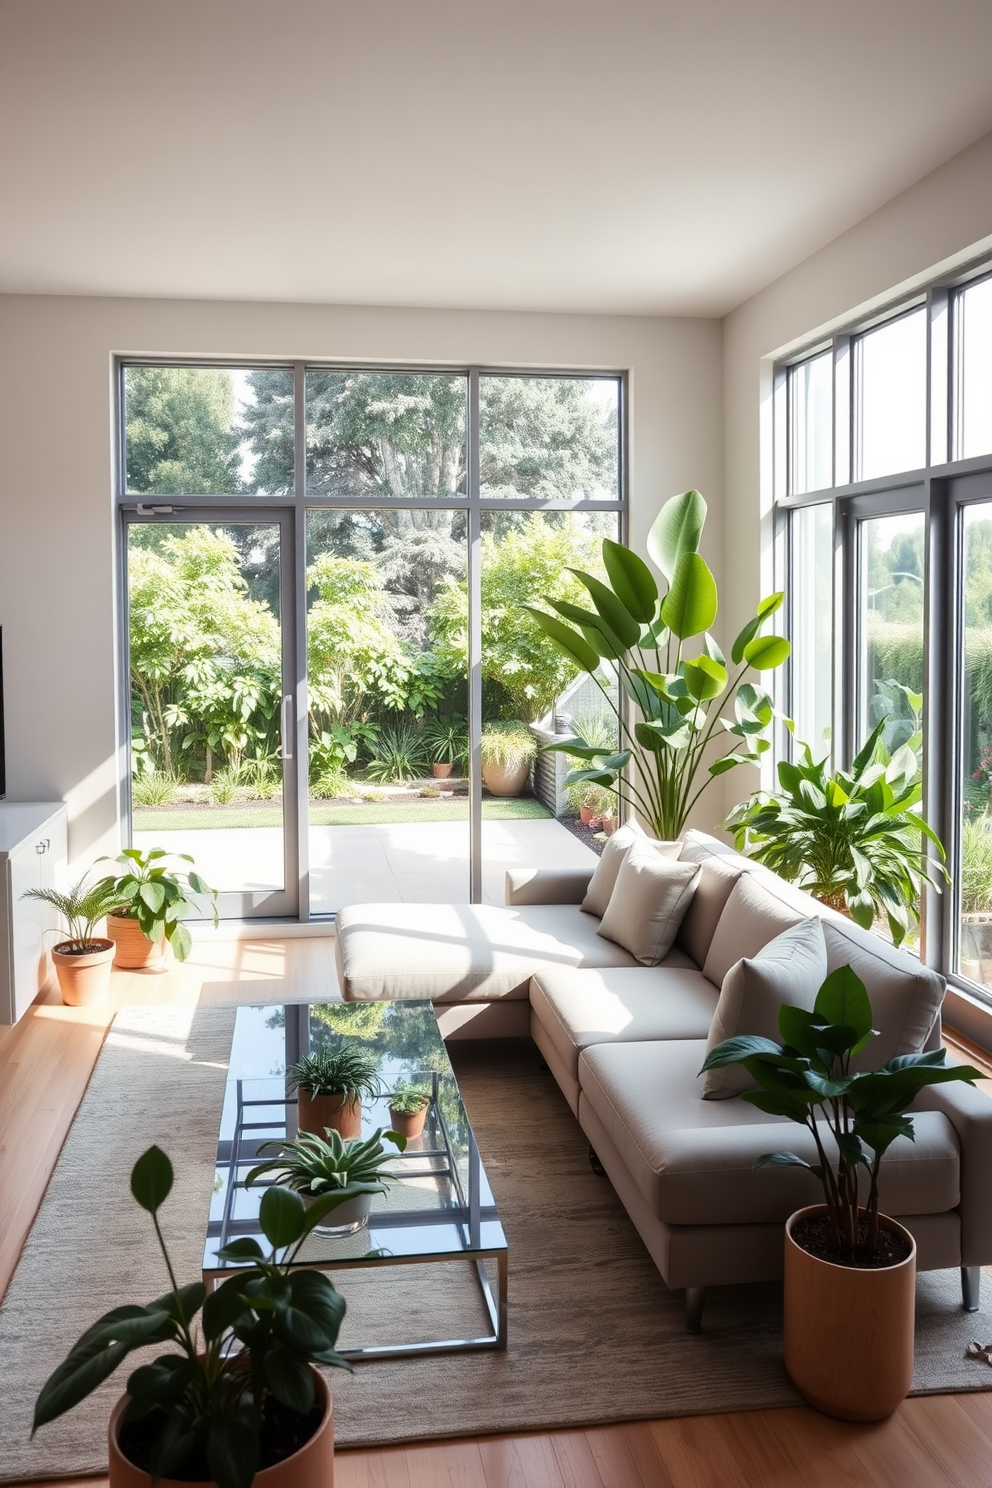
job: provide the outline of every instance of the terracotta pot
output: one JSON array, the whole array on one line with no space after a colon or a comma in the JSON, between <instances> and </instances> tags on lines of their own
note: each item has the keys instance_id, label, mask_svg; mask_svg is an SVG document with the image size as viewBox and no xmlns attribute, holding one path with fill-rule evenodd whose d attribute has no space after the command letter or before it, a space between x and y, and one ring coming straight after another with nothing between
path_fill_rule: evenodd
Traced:
<instances>
[{"instance_id":1,"label":"terracotta pot","mask_svg":"<svg viewBox=\"0 0 992 1488\"><path fill-rule=\"evenodd\" d=\"M137 919L126 916L108 915L106 920L107 936L116 945L114 964L120 969L131 969L160 968L167 958L168 948L164 937L154 943L144 935Z\"/></svg>"},{"instance_id":2,"label":"terracotta pot","mask_svg":"<svg viewBox=\"0 0 992 1488\"><path fill-rule=\"evenodd\" d=\"M360 1097L354 1096L347 1098L341 1094L311 1095L309 1091L299 1088L297 1102L297 1124L300 1131L323 1136L326 1128L337 1130L344 1140L360 1136L362 1127L362 1109Z\"/></svg>"},{"instance_id":3,"label":"terracotta pot","mask_svg":"<svg viewBox=\"0 0 992 1488\"><path fill-rule=\"evenodd\" d=\"M531 768L529 761L523 761L513 766L494 764L482 766L483 781L491 795L502 797L511 797L520 795L528 782Z\"/></svg>"},{"instance_id":4,"label":"terracotta pot","mask_svg":"<svg viewBox=\"0 0 992 1488\"><path fill-rule=\"evenodd\" d=\"M52 955L64 1004L71 1006L87 1006L105 1001L108 996L115 947L111 939L95 938L91 944L100 948L80 955L66 954L62 948L68 943L63 942L53 948Z\"/></svg>"},{"instance_id":5,"label":"terracotta pot","mask_svg":"<svg viewBox=\"0 0 992 1488\"><path fill-rule=\"evenodd\" d=\"M334 1435L332 1398L327 1382L317 1370L313 1370L318 1401L324 1405L324 1417L314 1436L289 1458L257 1473L253 1481L253 1488L333 1488L334 1472ZM108 1429L109 1471L109 1488L151 1488L152 1479L148 1473L136 1467L122 1454L118 1445L118 1433L129 1399L126 1395L119 1400L112 1413ZM192 1484L160 1477L155 1488L210 1488L210 1483Z\"/></svg>"},{"instance_id":6,"label":"terracotta pot","mask_svg":"<svg viewBox=\"0 0 992 1488\"><path fill-rule=\"evenodd\" d=\"M580 820L583 825L589 826L595 828L601 821L602 817L591 808L586 806L581 806L579 812Z\"/></svg>"},{"instance_id":7,"label":"terracotta pot","mask_svg":"<svg viewBox=\"0 0 992 1488\"><path fill-rule=\"evenodd\" d=\"M618 822L616 816L603 815L601 824L604 835L608 837L612 836L617 829Z\"/></svg>"},{"instance_id":8,"label":"terracotta pot","mask_svg":"<svg viewBox=\"0 0 992 1488\"><path fill-rule=\"evenodd\" d=\"M391 1129L405 1137L410 1141L420 1136L423 1132L430 1103L423 1105L419 1110L412 1112L403 1112L395 1111L390 1106L389 1111Z\"/></svg>"},{"instance_id":9,"label":"terracotta pot","mask_svg":"<svg viewBox=\"0 0 992 1488\"><path fill-rule=\"evenodd\" d=\"M831 1263L810 1255L792 1239L792 1228L800 1219L826 1213L822 1203L796 1212L786 1223L785 1245L783 1342L786 1367L791 1378L810 1404L832 1416L855 1421L875 1421L889 1416L906 1396L913 1382L916 1248L912 1235L894 1220L880 1215L880 1226L904 1237L911 1247L909 1256L897 1265L876 1269L860 1269Z\"/></svg>"},{"instance_id":10,"label":"terracotta pot","mask_svg":"<svg viewBox=\"0 0 992 1488\"><path fill-rule=\"evenodd\" d=\"M453 766L452 762L435 762L432 767L433 777L439 779L445 779L449 778L452 772Z\"/></svg>"}]
</instances>

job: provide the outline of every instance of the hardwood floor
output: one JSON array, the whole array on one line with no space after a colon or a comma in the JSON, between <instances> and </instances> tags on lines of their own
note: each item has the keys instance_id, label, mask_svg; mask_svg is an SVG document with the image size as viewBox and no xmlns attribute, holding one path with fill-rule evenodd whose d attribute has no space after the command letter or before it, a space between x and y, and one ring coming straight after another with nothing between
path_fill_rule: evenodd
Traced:
<instances>
[{"instance_id":1,"label":"hardwood floor","mask_svg":"<svg viewBox=\"0 0 992 1488\"><path fill-rule=\"evenodd\" d=\"M922 1397L905 1402L890 1420L866 1427L837 1422L806 1408L683 1418L563 1431L338 1453L335 1488L992 1488L992 1393ZM161 974L114 972L110 1005L98 1011L62 1008L55 993L36 1004L14 1028L0 1028L0 1296L5 1290L116 1008L141 1003L245 1002L338 995L333 946L329 938L204 942L197 943L188 962ZM76 1480L49 1488L105 1488L106 1479ZM961 1048L977 1064L976 1050Z\"/></svg>"}]
</instances>

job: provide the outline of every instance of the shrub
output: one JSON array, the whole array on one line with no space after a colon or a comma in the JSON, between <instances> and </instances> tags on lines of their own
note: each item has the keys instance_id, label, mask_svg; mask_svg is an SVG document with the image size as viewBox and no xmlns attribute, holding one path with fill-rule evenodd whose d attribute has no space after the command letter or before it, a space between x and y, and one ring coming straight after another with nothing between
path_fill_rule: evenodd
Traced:
<instances>
[{"instance_id":1,"label":"shrub","mask_svg":"<svg viewBox=\"0 0 992 1488\"><path fill-rule=\"evenodd\" d=\"M170 804L175 798L178 787L184 783L181 778L172 773L157 771L152 773L136 775L132 778L132 799L134 803L143 806L157 806Z\"/></svg>"},{"instance_id":2,"label":"shrub","mask_svg":"<svg viewBox=\"0 0 992 1488\"><path fill-rule=\"evenodd\" d=\"M371 780L385 783L410 781L421 777L426 769L422 736L419 731L407 725L401 725L395 728L383 729L374 743L372 757L367 773Z\"/></svg>"}]
</instances>

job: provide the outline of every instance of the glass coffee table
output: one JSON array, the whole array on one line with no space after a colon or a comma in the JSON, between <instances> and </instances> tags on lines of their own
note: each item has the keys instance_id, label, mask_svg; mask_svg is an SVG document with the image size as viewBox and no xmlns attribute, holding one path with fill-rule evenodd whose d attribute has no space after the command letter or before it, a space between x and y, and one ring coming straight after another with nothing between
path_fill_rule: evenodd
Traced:
<instances>
[{"instance_id":1,"label":"glass coffee table","mask_svg":"<svg viewBox=\"0 0 992 1488\"><path fill-rule=\"evenodd\" d=\"M216 1170L203 1259L203 1280L209 1288L239 1269L220 1260L218 1252L233 1239L250 1235L268 1249L257 1220L264 1181L246 1189L244 1178L255 1163L278 1153L276 1148L257 1156L260 1143L292 1139L296 1134L296 1096L287 1090L286 1069L308 1052L355 1038L378 1055L382 1096L363 1103L363 1135L389 1126L388 1097L400 1079L428 1086L432 1097L423 1134L390 1160L387 1170L396 1176L385 1196L375 1195L368 1225L350 1235L325 1237L312 1231L300 1253L298 1264L331 1272L419 1264L460 1262L473 1266L489 1330L474 1336L341 1348L340 1353L353 1361L418 1354L505 1348L507 1329L507 1243L454 1074L429 1001L238 1007L217 1150Z\"/></svg>"}]
</instances>

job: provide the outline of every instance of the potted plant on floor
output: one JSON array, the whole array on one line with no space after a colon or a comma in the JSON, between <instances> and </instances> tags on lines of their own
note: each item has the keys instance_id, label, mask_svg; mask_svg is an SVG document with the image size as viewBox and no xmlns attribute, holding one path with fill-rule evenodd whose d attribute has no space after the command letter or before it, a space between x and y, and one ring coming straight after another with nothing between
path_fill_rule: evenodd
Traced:
<instances>
[{"instance_id":1,"label":"potted plant on floor","mask_svg":"<svg viewBox=\"0 0 992 1488\"><path fill-rule=\"evenodd\" d=\"M942 843L917 809L923 797L915 737L890 756L881 737L888 720L881 720L847 770L828 771L828 759L814 760L809 744L799 746L797 762L781 761L778 766L779 793L758 793L729 813L724 825L734 832L737 847L829 906L847 914L864 929L871 929L877 916L885 915L894 944L899 945L911 927L918 922L921 885L926 878L939 890L939 879L949 882ZM940 857L937 862L924 857L924 838L933 845Z\"/></svg>"},{"instance_id":2,"label":"potted plant on floor","mask_svg":"<svg viewBox=\"0 0 992 1488\"><path fill-rule=\"evenodd\" d=\"M353 1041L336 1046L322 1046L290 1067L287 1072L289 1087L297 1092L297 1118L299 1131L321 1136L329 1127L347 1139L360 1135L362 1124L362 1097L375 1098L379 1093L379 1058L373 1051Z\"/></svg>"},{"instance_id":3,"label":"potted plant on floor","mask_svg":"<svg viewBox=\"0 0 992 1488\"><path fill-rule=\"evenodd\" d=\"M431 1088L427 1083L400 1080L389 1098L388 1107L393 1130L399 1132L409 1141L419 1138L423 1132L432 1097Z\"/></svg>"},{"instance_id":4,"label":"potted plant on floor","mask_svg":"<svg viewBox=\"0 0 992 1488\"><path fill-rule=\"evenodd\" d=\"M537 740L521 720L487 723L481 734L481 760L483 781L490 794L502 797L519 796L526 787L537 751Z\"/></svg>"},{"instance_id":5,"label":"potted plant on floor","mask_svg":"<svg viewBox=\"0 0 992 1488\"><path fill-rule=\"evenodd\" d=\"M85 875L65 892L52 888L28 889L22 897L35 899L53 906L66 920L68 935L54 946L51 953L63 1001L68 1006L86 1006L104 1001L108 994L115 947L112 940L95 934L95 926L106 915L112 903L102 882L88 886Z\"/></svg>"},{"instance_id":6,"label":"potted plant on floor","mask_svg":"<svg viewBox=\"0 0 992 1488\"><path fill-rule=\"evenodd\" d=\"M463 762L468 750L468 740L464 725L456 720L436 720L424 727L422 738L424 749L433 762L432 771L434 778L445 779L450 777L455 767Z\"/></svg>"},{"instance_id":7,"label":"potted plant on floor","mask_svg":"<svg viewBox=\"0 0 992 1488\"><path fill-rule=\"evenodd\" d=\"M165 958L169 946L178 961L185 960L191 947L191 937L182 917L198 912L197 900L209 899L215 928L219 922L216 905L217 895L192 868L187 871L170 867L165 860L170 857L192 864L194 859L186 853L169 854L160 849L143 850L130 848L124 850L115 861L121 870L117 875L109 875L101 880L114 907L107 917L107 935L116 945L115 965L123 969L138 969L160 964Z\"/></svg>"},{"instance_id":8,"label":"potted plant on floor","mask_svg":"<svg viewBox=\"0 0 992 1488\"><path fill-rule=\"evenodd\" d=\"M331 1224L321 1222L315 1226L317 1233L338 1237L353 1232L367 1225L373 1195L386 1192L386 1184L395 1177L383 1169L392 1156L382 1144L388 1142L402 1152L406 1146L406 1137L397 1132L378 1129L366 1139L343 1140L337 1131L328 1128L326 1138L313 1134L304 1134L294 1141L269 1141L258 1145L258 1155L268 1148L279 1148L280 1155L254 1167L246 1176L245 1186L249 1187L265 1174L273 1174L273 1181L298 1193L308 1207L317 1204L328 1193L344 1196L330 1217Z\"/></svg>"},{"instance_id":9,"label":"potted plant on floor","mask_svg":"<svg viewBox=\"0 0 992 1488\"><path fill-rule=\"evenodd\" d=\"M168 1157L153 1146L134 1164L130 1186L137 1203L150 1214L171 1286L167 1293L149 1304L117 1306L88 1328L44 1386L35 1405L34 1430L70 1410L113 1373L130 1352L168 1343L173 1349L131 1372L126 1394L113 1411L109 1428L110 1488L149 1488L149 1484L197 1483L232 1488L329 1488L333 1480L333 1411L327 1383L313 1365L349 1368L335 1348L346 1304L325 1273L293 1265L307 1236L341 1201L341 1193L328 1193L307 1210L297 1194L274 1186L263 1195L259 1222L271 1249L267 1256L253 1238L236 1238L219 1254L239 1269L210 1294L201 1282L178 1286L157 1216L172 1187L173 1173Z\"/></svg>"},{"instance_id":10,"label":"potted plant on floor","mask_svg":"<svg viewBox=\"0 0 992 1488\"><path fill-rule=\"evenodd\" d=\"M740 1097L767 1114L796 1121L810 1132L817 1157L813 1163L789 1151L760 1156L755 1168L790 1166L808 1169L822 1184L825 1201L796 1211L786 1223L783 1338L786 1368L808 1402L831 1415L862 1421L881 1419L893 1412L912 1384L916 1246L909 1230L879 1212L878 1173L884 1154L898 1136L914 1137L908 1107L924 1087L950 1081L974 1082L981 1074L970 1066L946 1067L944 1050L895 1057L876 1071L852 1072L850 1063L874 1038L871 1005L864 985L848 965L826 977L811 1012L787 1005L780 1008L778 1021L783 1043L743 1034L720 1043L706 1058L703 1071L742 1063L760 1088Z\"/></svg>"}]
</instances>

